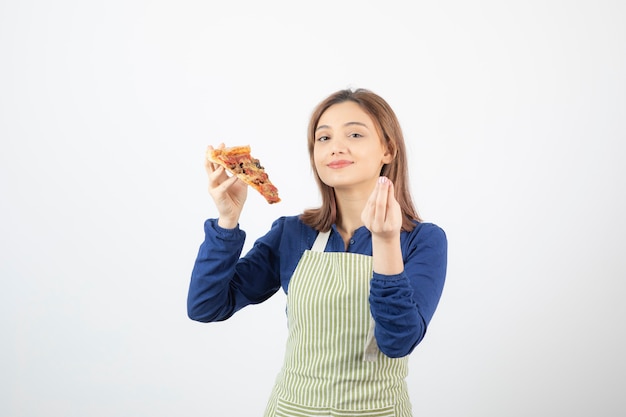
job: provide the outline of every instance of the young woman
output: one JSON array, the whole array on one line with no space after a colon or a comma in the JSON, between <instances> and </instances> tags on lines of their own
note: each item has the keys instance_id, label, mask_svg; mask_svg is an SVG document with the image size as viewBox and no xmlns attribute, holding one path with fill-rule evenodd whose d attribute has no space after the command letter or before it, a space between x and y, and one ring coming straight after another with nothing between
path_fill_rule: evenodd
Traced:
<instances>
[{"instance_id":1,"label":"young woman","mask_svg":"<svg viewBox=\"0 0 626 417\"><path fill-rule=\"evenodd\" d=\"M205 239L201 246L193 269L188 296L188 314L191 319L206 322L225 320L247 305L263 302L282 287L287 295L288 337L284 364L277 378L265 412L265 416L412 416L406 381L408 356L423 338L443 291L447 261L447 241L444 231L435 224L423 222L417 214L410 195L404 138L396 116L386 101L370 90L339 90L320 103L312 114L308 130L308 146L311 162L322 197L321 207L305 210L301 215L277 218L266 235L258 239L247 255L240 257L246 234L239 227L239 219L247 194L247 186L236 177L227 175L223 168L206 161L210 192L220 217L205 221Z\"/></svg>"}]
</instances>

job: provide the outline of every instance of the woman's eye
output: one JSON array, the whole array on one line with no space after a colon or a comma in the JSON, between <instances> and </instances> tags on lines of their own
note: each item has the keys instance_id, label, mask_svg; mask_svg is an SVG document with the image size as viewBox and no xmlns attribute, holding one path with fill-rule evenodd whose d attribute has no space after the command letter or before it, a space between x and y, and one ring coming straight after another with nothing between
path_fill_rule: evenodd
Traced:
<instances>
[{"instance_id":1,"label":"woman's eye","mask_svg":"<svg viewBox=\"0 0 626 417\"><path fill-rule=\"evenodd\" d=\"M359 133L352 133L351 132L350 137L355 138L359 138L364 137Z\"/></svg>"},{"instance_id":2,"label":"woman's eye","mask_svg":"<svg viewBox=\"0 0 626 417\"><path fill-rule=\"evenodd\" d=\"M327 136L321 136L317 138L317 141L323 142L328 140L330 138Z\"/></svg>"}]
</instances>

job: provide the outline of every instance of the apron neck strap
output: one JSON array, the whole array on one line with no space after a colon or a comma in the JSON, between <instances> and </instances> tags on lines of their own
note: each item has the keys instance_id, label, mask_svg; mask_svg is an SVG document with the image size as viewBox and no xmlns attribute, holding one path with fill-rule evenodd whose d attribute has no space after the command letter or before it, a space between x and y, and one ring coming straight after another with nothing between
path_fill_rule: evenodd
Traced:
<instances>
[{"instance_id":1,"label":"apron neck strap","mask_svg":"<svg viewBox=\"0 0 626 417\"><path fill-rule=\"evenodd\" d=\"M312 251L320 252L324 252L330 234L330 230L329 230L325 232L319 232L313 245L311 248Z\"/></svg>"}]
</instances>

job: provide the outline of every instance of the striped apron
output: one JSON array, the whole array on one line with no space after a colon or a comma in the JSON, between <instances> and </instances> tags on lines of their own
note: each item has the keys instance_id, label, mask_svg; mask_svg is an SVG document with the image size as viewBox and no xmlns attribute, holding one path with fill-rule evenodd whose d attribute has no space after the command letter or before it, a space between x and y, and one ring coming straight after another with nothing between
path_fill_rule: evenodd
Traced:
<instances>
[{"instance_id":1,"label":"striped apron","mask_svg":"<svg viewBox=\"0 0 626 417\"><path fill-rule=\"evenodd\" d=\"M370 282L372 275L372 260L370 256L343 252L324 252L329 233L319 233L312 249L304 252L289 283L287 299L287 315L289 328L284 363L271 393L265 413L265 417L307 417L311 416L340 417L357 416L380 417L411 417L412 413L405 380L408 370L408 357L392 359L379 352L374 336L374 327L368 300Z\"/></svg>"}]
</instances>

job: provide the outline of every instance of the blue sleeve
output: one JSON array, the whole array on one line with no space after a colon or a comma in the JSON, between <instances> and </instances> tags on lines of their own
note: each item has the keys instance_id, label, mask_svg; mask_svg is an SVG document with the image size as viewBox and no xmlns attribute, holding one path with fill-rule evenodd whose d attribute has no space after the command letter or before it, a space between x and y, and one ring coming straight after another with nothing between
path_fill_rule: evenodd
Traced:
<instances>
[{"instance_id":1,"label":"blue sleeve","mask_svg":"<svg viewBox=\"0 0 626 417\"><path fill-rule=\"evenodd\" d=\"M403 244L403 252L405 267L401 274L391 276L374 273L371 283L370 296L370 304L372 315L376 324L375 335L380 351L390 357L402 357L410 354L422 340L442 294L447 268L447 239L443 230L434 224L422 224L416 233Z\"/></svg>"},{"instance_id":2,"label":"blue sleeve","mask_svg":"<svg viewBox=\"0 0 626 417\"><path fill-rule=\"evenodd\" d=\"M263 302L274 294L280 287L278 251L277 249L281 234L281 223L276 222L268 234L256 241L253 248L244 258L240 258L245 239L245 232L238 227L234 229L224 229L218 226L216 218L205 221L205 240L201 245L192 272L187 301L187 309L189 318L196 321L205 322L223 321L232 316L235 312L248 305Z\"/></svg>"}]
</instances>

